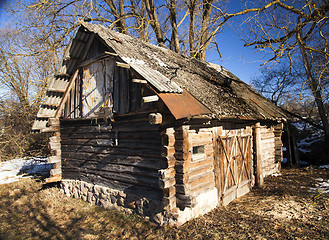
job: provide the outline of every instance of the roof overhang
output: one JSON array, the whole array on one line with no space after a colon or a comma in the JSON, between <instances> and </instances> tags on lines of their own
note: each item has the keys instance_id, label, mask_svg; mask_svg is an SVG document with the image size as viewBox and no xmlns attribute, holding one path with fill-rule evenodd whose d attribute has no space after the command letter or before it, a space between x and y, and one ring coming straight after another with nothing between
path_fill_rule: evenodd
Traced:
<instances>
[{"instance_id":1,"label":"roof overhang","mask_svg":"<svg viewBox=\"0 0 329 240\"><path fill-rule=\"evenodd\" d=\"M184 118L192 117L193 116L207 114L211 114L211 111L202 104L197 100L190 94L185 90L184 89L182 93L158 93L158 95L168 108L176 120Z\"/></svg>"}]
</instances>

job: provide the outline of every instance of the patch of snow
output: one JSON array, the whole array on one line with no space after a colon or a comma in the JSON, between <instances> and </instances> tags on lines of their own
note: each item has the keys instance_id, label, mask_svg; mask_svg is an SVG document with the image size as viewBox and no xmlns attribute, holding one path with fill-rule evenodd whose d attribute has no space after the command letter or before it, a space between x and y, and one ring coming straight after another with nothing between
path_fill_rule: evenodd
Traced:
<instances>
[{"instance_id":1,"label":"patch of snow","mask_svg":"<svg viewBox=\"0 0 329 240\"><path fill-rule=\"evenodd\" d=\"M310 150L309 150L299 147L298 150L303 153L307 153L312 151Z\"/></svg>"},{"instance_id":2,"label":"patch of snow","mask_svg":"<svg viewBox=\"0 0 329 240\"><path fill-rule=\"evenodd\" d=\"M323 166L319 166L319 168L328 168L329 170L329 165L321 165Z\"/></svg>"},{"instance_id":3,"label":"patch of snow","mask_svg":"<svg viewBox=\"0 0 329 240\"><path fill-rule=\"evenodd\" d=\"M50 169L52 169L52 164L47 163L47 158L37 157L31 157L29 158L23 158L15 159L4 162L0 162L0 184L4 184L14 182L19 180L23 177L27 175L35 176L36 175L45 177L49 175Z\"/></svg>"},{"instance_id":4,"label":"patch of snow","mask_svg":"<svg viewBox=\"0 0 329 240\"><path fill-rule=\"evenodd\" d=\"M329 179L326 180L322 178L316 178L315 180L317 181L316 188L312 188L309 190L314 191L320 194L328 194L329 192Z\"/></svg>"},{"instance_id":5,"label":"patch of snow","mask_svg":"<svg viewBox=\"0 0 329 240\"><path fill-rule=\"evenodd\" d=\"M167 67L167 65L160 60L160 59L155 56L153 56L153 59L155 59L161 67Z\"/></svg>"},{"instance_id":6,"label":"patch of snow","mask_svg":"<svg viewBox=\"0 0 329 240\"><path fill-rule=\"evenodd\" d=\"M274 173L270 176L272 176L276 177L281 176L281 173Z\"/></svg>"},{"instance_id":7,"label":"patch of snow","mask_svg":"<svg viewBox=\"0 0 329 240\"><path fill-rule=\"evenodd\" d=\"M139 60L132 58L126 57L122 57L123 60L128 64L132 64L145 65L145 62L141 60Z\"/></svg>"}]
</instances>

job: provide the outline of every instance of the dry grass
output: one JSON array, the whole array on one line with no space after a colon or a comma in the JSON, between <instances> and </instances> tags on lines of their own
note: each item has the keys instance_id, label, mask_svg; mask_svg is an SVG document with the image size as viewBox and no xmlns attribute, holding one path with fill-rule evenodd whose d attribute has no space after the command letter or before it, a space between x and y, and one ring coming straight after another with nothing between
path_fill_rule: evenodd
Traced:
<instances>
[{"instance_id":1,"label":"dry grass","mask_svg":"<svg viewBox=\"0 0 329 240\"><path fill-rule=\"evenodd\" d=\"M106 210L80 200L66 197L56 188L42 189L42 183L27 179L18 182L0 186L0 239L329 239L329 204L328 195L310 191L307 189L316 187L315 178L329 179L329 170L284 170L282 176L267 178L263 189L256 189L247 195L233 202L225 208L218 208L206 215L185 224L179 228L171 227L160 227L135 215L129 215L113 210Z\"/></svg>"}]
</instances>

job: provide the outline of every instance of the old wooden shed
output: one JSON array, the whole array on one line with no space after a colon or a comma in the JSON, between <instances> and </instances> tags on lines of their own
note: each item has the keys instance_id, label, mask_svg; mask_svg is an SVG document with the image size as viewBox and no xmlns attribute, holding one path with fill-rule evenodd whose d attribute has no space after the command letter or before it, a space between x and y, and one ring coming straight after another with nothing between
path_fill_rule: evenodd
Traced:
<instances>
[{"instance_id":1,"label":"old wooden shed","mask_svg":"<svg viewBox=\"0 0 329 240\"><path fill-rule=\"evenodd\" d=\"M54 165L48 182L59 181L66 194L98 204L108 208L112 206L142 214L161 224L181 224L192 218L208 212L221 204L227 204L234 199L247 193L256 184L261 185L264 176L279 171L282 158L282 149L281 136L284 122L287 117L284 112L221 66L189 58L168 50L110 30L102 26L83 22L68 47L59 70L50 83L45 98L33 126L33 131L54 132L50 140L51 156L48 161Z\"/></svg>"}]
</instances>

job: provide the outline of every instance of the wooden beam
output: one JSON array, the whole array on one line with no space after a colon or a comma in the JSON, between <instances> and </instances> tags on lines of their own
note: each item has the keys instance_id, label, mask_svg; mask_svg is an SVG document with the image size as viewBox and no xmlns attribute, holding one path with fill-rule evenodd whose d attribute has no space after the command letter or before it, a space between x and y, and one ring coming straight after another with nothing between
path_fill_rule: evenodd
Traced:
<instances>
[{"instance_id":1,"label":"wooden beam","mask_svg":"<svg viewBox=\"0 0 329 240\"><path fill-rule=\"evenodd\" d=\"M42 134L43 133L52 132L56 132L60 130L59 126L50 126L52 127L47 127L43 129L41 129Z\"/></svg>"},{"instance_id":2,"label":"wooden beam","mask_svg":"<svg viewBox=\"0 0 329 240\"><path fill-rule=\"evenodd\" d=\"M131 80L135 83L147 84L148 83L147 80L137 79L135 79Z\"/></svg>"},{"instance_id":3,"label":"wooden beam","mask_svg":"<svg viewBox=\"0 0 329 240\"><path fill-rule=\"evenodd\" d=\"M254 147L255 154L256 172L255 181L256 179L256 186L262 186L264 181L263 178L263 170L261 152L261 135L260 128L261 126L259 122L257 122L254 127L254 143L255 149Z\"/></svg>"},{"instance_id":4,"label":"wooden beam","mask_svg":"<svg viewBox=\"0 0 329 240\"><path fill-rule=\"evenodd\" d=\"M68 85L66 90L65 91L61 101L54 116L54 118L56 118L60 117L61 114L63 109L64 109L65 103L66 102L68 97L71 90L74 85L76 79L78 75L79 69L77 69L71 79Z\"/></svg>"},{"instance_id":5,"label":"wooden beam","mask_svg":"<svg viewBox=\"0 0 329 240\"><path fill-rule=\"evenodd\" d=\"M117 53L113 53L111 52L105 51L105 54L112 56L118 56L118 54Z\"/></svg>"},{"instance_id":6,"label":"wooden beam","mask_svg":"<svg viewBox=\"0 0 329 240\"><path fill-rule=\"evenodd\" d=\"M143 102L145 103L158 101L159 99L160 98L156 95L151 95L153 96L149 96L143 97Z\"/></svg>"},{"instance_id":7,"label":"wooden beam","mask_svg":"<svg viewBox=\"0 0 329 240\"><path fill-rule=\"evenodd\" d=\"M125 63L120 62L116 62L116 65L119 67L125 68L129 69L130 67L130 65Z\"/></svg>"},{"instance_id":8,"label":"wooden beam","mask_svg":"<svg viewBox=\"0 0 329 240\"><path fill-rule=\"evenodd\" d=\"M54 182L58 182L62 180L62 179L61 175L55 175L46 179L45 180L45 184L53 183Z\"/></svg>"},{"instance_id":9,"label":"wooden beam","mask_svg":"<svg viewBox=\"0 0 329 240\"><path fill-rule=\"evenodd\" d=\"M149 116L149 123L153 125L160 124L162 123L162 115L159 113L150 113Z\"/></svg>"}]
</instances>

